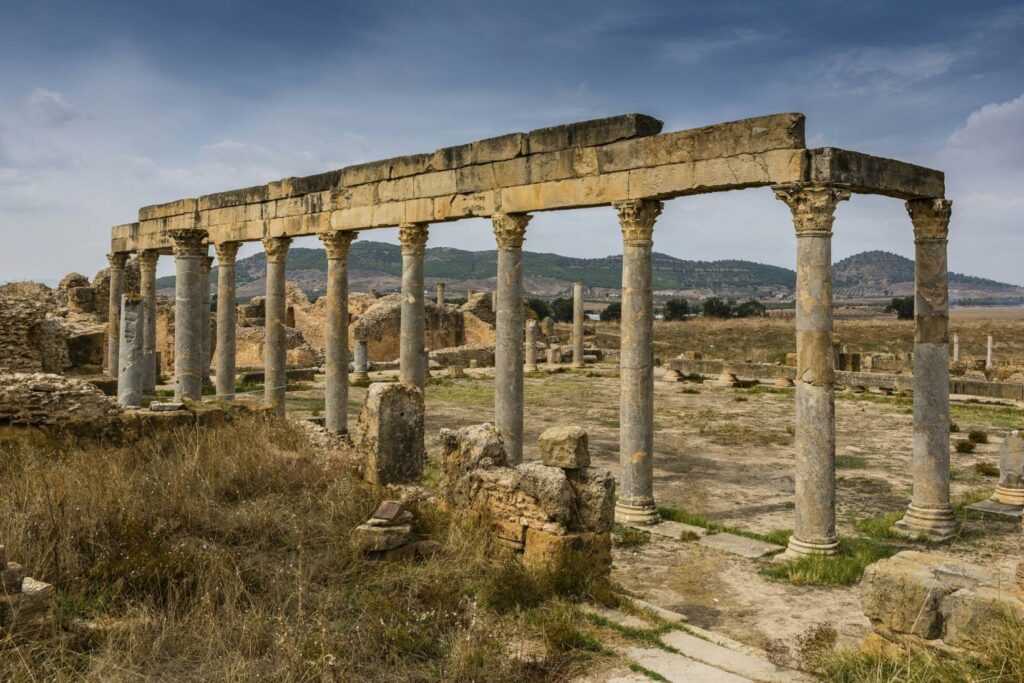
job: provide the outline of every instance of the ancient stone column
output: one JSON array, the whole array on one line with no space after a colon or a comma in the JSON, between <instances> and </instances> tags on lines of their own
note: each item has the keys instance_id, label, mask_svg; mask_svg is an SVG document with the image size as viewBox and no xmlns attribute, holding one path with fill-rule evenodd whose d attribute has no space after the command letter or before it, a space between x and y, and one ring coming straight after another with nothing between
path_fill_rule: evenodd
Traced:
<instances>
[{"instance_id":1,"label":"ancient stone column","mask_svg":"<svg viewBox=\"0 0 1024 683\"><path fill-rule=\"evenodd\" d=\"M537 363L537 351L536 347L538 334L538 323L532 319L527 321L525 329L525 372L537 372L538 368Z\"/></svg>"},{"instance_id":2,"label":"ancient stone column","mask_svg":"<svg viewBox=\"0 0 1024 683\"><path fill-rule=\"evenodd\" d=\"M795 525L787 553L791 557L812 554L835 554L838 550L835 522L835 426L834 403L834 358L832 350L832 308L831 241L835 210L838 202L849 198L849 191L832 186L797 184L775 188L775 195L790 206L797 235L797 269L795 325L796 331L797 365L795 384L796 415L795 426L796 461L795 482Z\"/></svg>"},{"instance_id":3,"label":"ancient stone column","mask_svg":"<svg viewBox=\"0 0 1024 683\"><path fill-rule=\"evenodd\" d=\"M994 356L993 352L994 344L992 335L987 336L986 358L985 369L992 369L994 366Z\"/></svg>"},{"instance_id":4,"label":"ancient stone column","mask_svg":"<svg viewBox=\"0 0 1024 683\"><path fill-rule=\"evenodd\" d=\"M129 254L122 252L113 252L107 255L109 266L109 293L108 316L108 375L114 378L118 377L119 364L118 360L121 300L124 288L124 277L125 267Z\"/></svg>"},{"instance_id":5,"label":"ancient stone column","mask_svg":"<svg viewBox=\"0 0 1024 683\"><path fill-rule=\"evenodd\" d=\"M159 369L156 362L156 314L157 310L156 287L156 271L159 255L158 250L144 250L139 253L140 277L140 295L143 301L143 336L142 389L144 394L154 395L159 374Z\"/></svg>"},{"instance_id":6,"label":"ancient stone column","mask_svg":"<svg viewBox=\"0 0 1024 683\"><path fill-rule=\"evenodd\" d=\"M414 384L422 390L424 388L426 375L424 358L425 338L424 307L424 281L423 264L425 248L428 236L428 225L423 223L414 223L400 225L399 234L403 259L402 278L402 295L400 337L400 381Z\"/></svg>"},{"instance_id":7,"label":"ancient stone column","mask_svg":"<svg viewBox=\"0 0 1024 683\"><path fill-rule=\"evenodd\" d=\"M495 334L495 426L502 437L509 463L514 466L522 461L523 404L523 325L524 319L522 265L522 246L530 216L523 214L495 214L492 218L497 247L497 302Z\"/></svg>"},{"instance_id":8,"label":"ancient stone column","mask_svg":"<svg viewBox=\"0 0 1024 683\"><path fill-rule=\"evenodd\" d=\"M325 425L330 432L336 434L347 434L349 354L348 349L348 287L347 262L350 246L357 236L356 232L321 232L319 236L325 247L328 263L327 286L327 316L325 332L326 356Z\"/></svg>"},{"instance_id":9,"label":"ancient stone column","mask_svg":"<svg viewBox=\"0 0 1024 683\"><path fill-rule=\"evenodd\" d=\"M1020 430L1011 430L1001 446L999 463L1000 479L991 500L1007 505L1019 507L1024 507L1024 439Z\"/></svg>"},{"instance_id":10,"label":"ancient stone column","mask_svg":"<svg viewBox=\"0 0 1024 683\"><path fill-rule=\"evenodd\" d=\"M203 242L207 235L206 231L193 229L183 229L168 232L174 242L174 252L176 271L175 298L175 398L199 401L202 396L202 378L201 285L200 260L204 258L207 248Z\"/></svg>"},{"instance_id":11,"label":"ancient stone column","mask_svg":"<svg viewBox=\"0 0 1024 683\"><path fill-rule=\"evenodd\" d=\"M240 243L236 242L221 242L216 245L218 267L217 290L217 303L216 386L216 395L221 400L231 400L235 399L236 383L236 258Z\"/></svg>"},{"instance_id":12,"label":"ancient stone column","mask_svg":"<svg viewBox=\"0 0 1024 683\"><path fill-rule=\"evenodd\" d=\"M950 440L948 342L948 291L947 236L952 203L945 199L923 199L906 202L913 225L915 237L915 329L913 375L913 496L905 517L896 523L897 527L915 536L922 534L935 541L946 540L956 535L958 527L950 499Z\"/></svg>"},{"instance_id":13,"label":"ancient stone column","mask_svg":"<svg viewBox=\"0 0 1024 683\"><path fill-rule=\"evenodd\" d=\"M584 318L583 285L581 282L573 282L573 322L572 335L573 347L572 368L580 368L584 367L584 362L583 358L584 352Z\"/></svg>"},{"instance_id":14,"label":"ancient stone column","mask_svg":"<svg viewBox=\"0 0 1024 683\"><path fill-rule=\"evenodd\" d=\"M213 257L206 255L200 261L202 312L200 321L202 337L202 380L205 385L210 383L211 355L211 295L210 278L212 267Z\"/></svg>"},{"instance_id":15,"label":"ancient stone column","mask_svg":"<svg viewBox=\"0 0 1024 683\"><path fill-rule=\"evenodd\" d=\"M953 332L953 360L955 363L960 361L960 345L959 332Z\"/></svg>"},{"instance_id":16,"label":"ancient stone column","mask_svg":"<svg viewBox=\"0 0 1024 683\"><path fill-rule=\"evenodd\" d=\"M368 357L368 342L364 339L357 339L355 342L353 365L353 380L360 381L364 381L368 379L368 368L369 364Z\"/></svg>"},{"instance_id":17,"label":"ancient stone column","mask_svg":"<svg viewBox=\"0 0 1024 683\"><path fill-rule=\"evenodd\" d=\"M652 251L654 222L663 209L662 202L650 200L631 200L616 204L623 238L622 285L622 307L620 347L620 459L622 478L616 503L616 520L620 522L650 524L658 521L653 490L653 435L654 419ZM573 364L582 360L582 322L577 322ZM574 287L576 294L576 320L582 320L582 287Z\"/></svg>"},{"instance_id":18,"label":"ancient stone column","mask_svg":"<svg viewBox=\"0 0 1024 683\"><path fill-rule=\"evenodd\" d=\"M436 285L436 305L439 307L443 307L445 304L445 282L437 282Z\"/></svg>"},{"instance_id":19,"label":"ancient stone column","mask_svg":"<svg viewBox=\"0 0 1024 683\"><path fill-rule=\"evenodd\" d=\"M142 406L144 361L143 344L144 337L145 307L141 296L123 295L119 331L119 340L117 397L119 405L126 408L137 408Z\"/></svg>"},{"instance_id":20,"label":"ancient stone column","mask_svg":"<svg viewBox=\"0 0 1024 683\"><path fill-rule=\"evenodd\" d=\"M287 352L286 333L286 256L292 238L284 237L267 237L262 240L265 249L267 261L267 275L265 305L264 393L264 403L275 414L282 417L285 415L285 402L287 378L286 369Z\"/></svg>"}]
</instances>

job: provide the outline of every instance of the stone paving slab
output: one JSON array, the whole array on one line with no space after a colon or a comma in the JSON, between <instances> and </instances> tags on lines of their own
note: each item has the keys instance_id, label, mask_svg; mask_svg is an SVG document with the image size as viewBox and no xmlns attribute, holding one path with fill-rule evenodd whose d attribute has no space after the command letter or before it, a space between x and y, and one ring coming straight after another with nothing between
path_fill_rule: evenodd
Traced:
<instances>
[{"instance_id":1,"label":"stone paving slab","mask_svg":"<svg viewBox=\"0 0 1024 683\"><path fill-rule=\"evenodd\" d=\"M795 672L778 668L766 659L725 647L682 631L673 631L662 635L662 642L677 649L686 656L717 668L758 681L775 682L787 682L797 680Z\"/></svg>"},{"instance_id":2,"label":"stone paving slab","mask_svg":"<svg viewBox=\"0 0 1024 683\"><path fill-rule=\"evenodd\" d=\"M1009 505L989 499L966 506L966 509L974 511L1006 517L1020 520L1024 514L1024 507Z\"/></svg>"},{"instance_id":3,"label":"stone paving slab","mask_svg":"<svg viewBox=\"0 0 1024 683\"><path fill-rule=\"evenodd\" d=\"M755 559L779 553L786 549L781 546L729 533L720 533L706 536L698 540L699 544L751 559Z\"/></svg>"},{"instance_id":4,"label":"stone paving slab","mask_svg":"<svg viewBox=\"0 0 1024 683\"><path fill-rule=\"evenodd\" d=\"M656 648L631 647L623 651L625 655L643 667L660 675L673 683L751 683L754 679L741 676L684 656Z\"/></svg>"},{"instance_id":5,"label":"stone paving slab","mask_svg":"<svg viewBox=\"0 0 1024 683\"><path fill-rule=\"evenodd\" d=\"M665 520L657 524L651 525L626 525L638 529L648 531L653 534L670 538L677 540L695 540L703 537L707 535L707 531L705 528L673 521Z\"/></svg>"}]
</instances>

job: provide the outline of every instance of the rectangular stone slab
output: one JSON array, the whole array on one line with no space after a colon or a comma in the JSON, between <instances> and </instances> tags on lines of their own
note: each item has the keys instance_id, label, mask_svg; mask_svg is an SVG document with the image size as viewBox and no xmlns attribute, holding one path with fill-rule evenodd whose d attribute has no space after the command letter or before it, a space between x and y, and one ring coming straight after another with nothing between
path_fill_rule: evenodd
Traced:
<instances>
[{"instance_id":1,"label":"rectangular stone slab","mask_svg":"<svg viewBox=\"0 0 1024 683\"><path fill-rule=\"evenodd\" d=\"M986 500L966 506L968 510L1020 520L1024 515L1024 507L1009 505L992 500Z\"/></svg>"},{"instance_id":2,"label":"rectangular stone slab","mask_svg":"<svg viewBox=\"0 0 1024 683\"><path fill-rule=\"evenodd\" d=\"M699 540L699 544L733 554L752 559L756 559L782 552L786 548L765 542L729 533L720 533L707 536Z\"/></svg>"},{"instance_id":3,"label":"rectangular stone slab","mask_svg":"<svg viewBox=\"0 0 1024 683\"><path fill-rule=\"evenodd\" d=\"M664 520L659 523L652 525L626 525L641 530L645 530L653 534L677 540L695 540L703 537L707 535L707 530L702 527L671 521Z\"/></svg>"}]
</instances>

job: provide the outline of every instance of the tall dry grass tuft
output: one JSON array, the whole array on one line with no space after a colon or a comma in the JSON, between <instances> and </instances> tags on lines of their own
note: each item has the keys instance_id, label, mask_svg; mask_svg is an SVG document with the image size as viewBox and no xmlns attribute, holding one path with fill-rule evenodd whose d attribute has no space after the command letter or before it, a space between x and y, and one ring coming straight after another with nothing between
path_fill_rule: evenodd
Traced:
<instances>
[{"instance_id":1,"label":"tall dry grass tuft","mask_svg":"<svg viewBox=\"0 0 1024 683\"><path fill-rule=\"evenodd\" d=\"M573 609L557 595L588 590L587 581L530 577L526 584L545 587L539 599L510 610L488 608L477 596L495 594L494 578L510 570L482 534L479 519L453 517L425 502L417 512L417 532L442 543L439 554L423 562L382 563L365 560L349 543L350 530L370 515L385 494L360 482L313 450L297 429L254 416L217 430L185 430L120 449L14 441L0 442L0 536L10 555L57 589L57 620L52 633L0 638L0 680L133 680L140 677L173 680L549 680L578 670L587 648L560 645L527 662L509 656L504 643L544 637L544 621L523 618L530 610L565 611Z\"/></svg>"}]
</instances>

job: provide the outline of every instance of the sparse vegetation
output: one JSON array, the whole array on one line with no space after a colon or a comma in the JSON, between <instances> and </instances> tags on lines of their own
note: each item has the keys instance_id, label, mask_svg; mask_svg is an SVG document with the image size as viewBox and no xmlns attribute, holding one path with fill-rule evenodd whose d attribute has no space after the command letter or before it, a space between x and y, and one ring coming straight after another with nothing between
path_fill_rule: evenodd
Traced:
<instances>
[{"instance_id":1,"label":"sparse vegetation","mask_svg":"<svg viewBox=\"0 0 1024 683\"><path fill-rule=\"evenodd\" d=\"M968 433L968 439L975 444L988 444L988 436L986 432L979 430L973 430Z\"/></svg>"},{"instance_id":2,"label":"sparse vegetation","mask_svg":"<svg viewBox=\"0 0 1024 683\"><path fill-rule=\"evenodd\" d=\"M996 464L989 462L979 462L974 464L974 471L980 475L990 477L997 477L1001 474L999 468Z\"/></svg>"},{"instance_id":3,"label":"sparse vegetation","mask_svg":"<svg viewBox=\"0 0 1024 683\"><path fill-rule=\"evenodd\" d=\"M962 454L968 454L972 453L976 450L976 446L975 442L968 440L961 440L956 442L954 447L956 452Z\"/></svg>"},{"instance_id":4,"label":"sparse vegetation","mask_svg":"<svg viewBox=\"0 0 1024 683\"><path fill-rule=\"evenodd\" d=\"M866 567L879 560L892 555L896 551L890 546L870 538L842 538L840 542L840 552L834 556L812 555L766 567L761 570L761 574L767 577L792 583L796 585L831 586L840 586L851 585L859 582Z\"/></svg>"},{"instance_id":5,"label":"sparse vegetation","mask_svg":"<svg viewBox=\"0 0 1024 683\"><path fill-rule=\"evenodd\" d=\"M703 516L670 506L659 505L657 509L661 518L704 528L713 533L729 533L783 546L789 543L789 538L793 533L789 530L776 530L765 534L761 534L729 526L710 520Z\"/></svg>"},{"instance_id":6,"label":"sparse vegetation","mask_svg":"<svg viewBox=\"0 0 1024 683\"><path fill-rule=\"evenodd\" d=\"M648 543L650 539L650 532L619 524L613 526L612 539L614 546L620 548L631 549L640 547Z\"/></svg>"}]
</instances>

